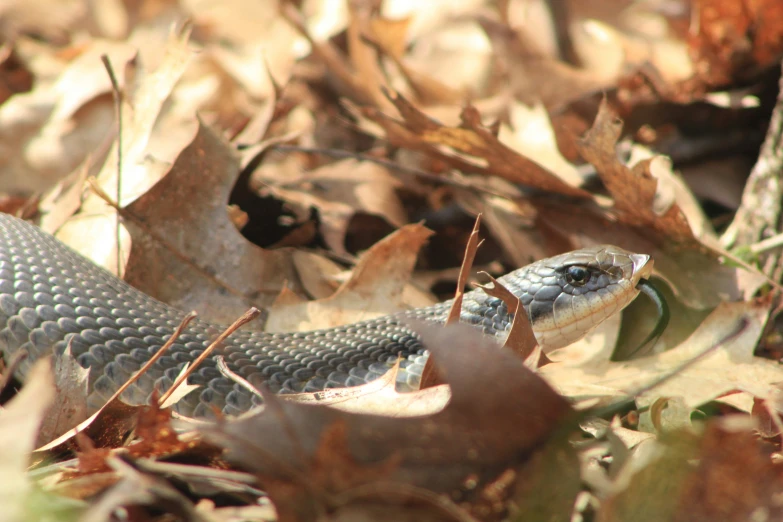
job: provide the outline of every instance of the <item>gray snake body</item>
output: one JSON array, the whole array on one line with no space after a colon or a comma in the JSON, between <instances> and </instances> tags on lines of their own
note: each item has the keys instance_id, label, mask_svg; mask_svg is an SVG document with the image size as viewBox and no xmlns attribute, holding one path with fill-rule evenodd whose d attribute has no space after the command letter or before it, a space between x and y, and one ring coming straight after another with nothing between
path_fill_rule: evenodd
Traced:
<instances>
[{"instance_id":1,"label":"gray snake body","mask_svg":"<svg viewBox=\"0 0 783 522\"><path fill-rule=\"evenodd\" d=\"M29 355L19 370L22 379L34 361L53 352L62 353L68 345L81 366L90 367L89 406L94 411L162 346L181 322L185 314L138 291L32 225L5 214L0 214L0 348L7 359L21 349ZM384 374L399 357L404 362L398 385L415 389L426 352L418 336L405 325L412 319L444 323L450 307L450 301L362 322L323 330L282 334L240 330L228 338L220 352L232 370L256 386L263 383L275 392L289 393L363 384ZM651 275L649 256L630 253L616 247L604 246L576 251L537 262L503 276L498 280L522 301L541 346L548 349L570 344L636 298L638 281ZM129 404L145 404L156 387L162 391L171 386L185 363L192 362L224 328L196 318L165 355L121 396ZM188 380L202 387L176 403L175 409L187 416L211 416L215 408L231 415L249 410L259 399L218 371L213 360L207 359ZM479 289L465 294L460 321L481 327L486 334L502 338L513 320L504 303Z\"/></svg>"}]
</instances>

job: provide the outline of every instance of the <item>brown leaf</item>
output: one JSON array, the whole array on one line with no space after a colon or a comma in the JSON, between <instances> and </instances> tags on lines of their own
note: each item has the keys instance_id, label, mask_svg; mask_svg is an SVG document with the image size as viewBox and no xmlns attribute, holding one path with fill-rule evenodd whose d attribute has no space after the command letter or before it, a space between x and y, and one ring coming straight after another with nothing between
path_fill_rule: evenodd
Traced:
<instances>
[{"instance_id":1,"label":"brown leaf","mask_svg":"<svg viewBox=\"0 0 783 522\"><path fill-rule=\"evenodd\" d=\"M378 78L367 78L367 70L372 66L367 63L364 78L361 76L361 72L355 69L356 63L349 64L344 54L332 42L317 42L307 29L300 13L296 11L292 2L286 0L282 6L282 13L286 20L309 41L312 47L312 54L326 66L332 79L341 93L359 103L389 108L389 102L381 93L380 86L377 82ZM354 37L350 39L352 44L351 50L355 54L360 54L363 59L367 59L366 52L373 52L366 43Z\"/></svg>"},{"instance_id":2,"label":"brown leaf","mask_svg":"<svg viewBox=\"0 0 783 522\"><path fill-rule=\"evenodd\" d=\"M376 164L351 160L341 160L299 175L287 175L272 167L258 171L258 180L266 186L272 194L284 201L298 214L308 216L313 208L318 211L320 220L318 228L327 246L336 253L347 257L346 234L356 216L364 214L381 218L394 228L400 227L408 221L406 212L396 192L402 185L388 170Z\"/></svg>"},{"instance_id":3,"label":"brown leaf","mask_svg":"<svg viewBox=\"0 0 783 522\"><path fill-rule=\"evenodd\" d=\"M360 111L364 116L383 127L389 140L395 145L421 151L467 173L477 172L486 175L495 175L516 183L520 183L543 190L580 198L589 198L588 193L567 183L529 159L517 153L499 141L495 134L481 124L479 115L475 108L469 105L464 108L461 116L462 124L458 127L447 127L431 119L398 94L390 98L401 115L402 121L392 118L375 109L365 108Z\"/></svg>"},{"instance_id":4,"label":"brown leaf","mask_svg":"<svg viewBox=\"0 0 783 522\"><path fill-rule=\"evenodd\" d=\"M689 407L694 408L725 394L738 390L760 397L769 397L777 382L783 381L783 369L777 362L752 355L768 317L770 303L763 300L754 302L725 303L712 312L694 333L677 347L662 353L639 359L617 362L594 359L570 364L566 359L567 348L560 352L558 361L541 368L540 374L563 395L574 398L624 397L638 390L646 389L636 400L643 404L649 404L659 397L683 397ZM648 388L663 378L667 379L649 389Z\"/></svg>"},{"instance_id":5,"label":"brown leaf","mask_svg":"<svg viewBox=\"0 0 783 522\"><path fill-rule=\"evenodd\" d=\"M479 229L481 221L481 214L477 214L472 231L468 239L464 255L457 280L457 289L445 324L454 324L459 322L462 310L462 305L465 293L464 289L467 284L469 275L472 268L476 253L481 244L479 240ZM434 365L434 360L430 357L423 368L419 388L423 390L443 383L442 378L438 375Z\"/></svg>"},{"instance_id":6,"label":"brown leaf","mask_svg":"<svg viewBox=\"0 0 783 522\"><path fill-rule=\"evenodd\" d=\"M157 395L155 392L150 401L151 406L145 406L140 410L135 427L135 435L139 440L126 448L129 454L135 457L157 458L181 452L187 448L187 444L181 442L171 424L171 410L158 407Z\"/></svg>"},{"instance_id":7,"label":"brown leaf","mask_svg":"<svg viewBox=\"0 0 783 522\"><path fill-rule=\"evenodd\" d=\"M363 385L344 388L334 388L312 393L291 394L286 396L287 400L308 404L326 405L347 412L388 416L393 417L412 417L432 414L442 410L452 396L449 387L445 385L441 385L411 392L401 393L396 391L396 375L399 367L396 365L381 377Z\"/></svg>"},{"instance_id":8,"label":"brown leaf","mask_svg":"<svg viewBox=\"0 0 783 522\"><path fill-rule=\"evenodd\" d=\"M490 279L490 285L476 285L489 295L501 299L506 305L508 310L513 310L514 318L510 330L503 347L510 350L514 353L526 360L535 353L535 349L539 346L526 313L520 313L520 310L524 311L520 299L507 289L488 273L483 274ZM537 358L541 357L541 353L535 354ZM538 367L534 365L533 368Z\"/></svg>"},{"instance_id":9,"label":"brown leaf","mask_svg":"<svg viewBox=\"0 0 783 522\"><path fill-rule=\"evenodd\" d=\"M783 48L783 33L780 26L783 21L783 6L775 0L700 0L694 3L692 29L686 35L692 58L696 65L698 84L706 84L706 88L728 84L737 79L745 79L761 70L779 61Z\"/></svg>"},{"instance_id":10,"label":"brown leaf","mask_svg":"<svg viewBox=\"0 0 783 522\"><path fill-rule=\"evenodd\" d=\"M331 296L320 300L278 306L270 310L265 329L271 332L304 331L332 327L368 319L380 315L397 312L409 308L406 302L405 288L415 264L420 249L432 233L421 225L414 224L405 226L374 245L362 256L354 269L350 279L346 282Z\"/></svg>"},{"instance_id":11,"label":"brown leaf","mask_svg":"<svg viewBox=\"0 0 783 522\"><path fill-rule=\"evenodd\" d=\"M135 49L127 43L102 40L93 40L84 46L78 56L63 67L55 81L37 81L33 90L8 100L0 109L0 190L21 193L40 192L48 189L91 155L101 156L107 148L107 138L111 139L112 132L109 127L114 112L111 95L111 85L100 60L101 55L107 55L118 69L118 81L124 84L125 67L132 63Z\"/></svg>"},{"instance_id":12,"label":"brown leaf","mask_svg":"<svg viewBox=\"0 0 783 522\"><path fill-rule=\"evenodd\" d=\"M114 513L120 510L130 514L131 518L141 519L145 512L139 511L136 515L132 515L134 506L145 505L165 505L168 513L175 517L185 520L203 521L203 519L192 503L166 480L149 475L141 473L128 464L116 457L112 457L107 461L120 480L111 488L90 505L81 515L81 520L85 522L100 522L110 519Z\"/></svg>"},{"instance_id":13,"label":"brown leaf","mask_svg":"<svg viewBox=\"0 0 783 522\"><path fill-rule=\"evenodd\" d=\"M514 98L531 105L540 102L549 108L558 109L578 100L585 98L610 86L606 80L595 76L589 71L585 71L562 61L556 60L542 52L533 39L521 30L516 30L502 23L493 20L483 16L479 21L492 42L496 54L503 57L507 62L507 77L505 81L513 92Z\"/></svg>"},{"instance_id":14,"label":"brown leaf","mask_svg":"<svg viewBox=\"0 0 783 522\"><path fill-rule=\"evenodd\" d=\"M650 226L666 237L677 242L690 242L693 238L693 233L683 213L674 202L660 202L657 196L658 182L649 171L650 161L643 161L629 168L617 159L616 145L622 129L622 123L612 114L605 99L601 105L593 126L578 143L578 147L583 157L596 167L598 173L614 200L615 208L623 221L634 226Z\"/></svg>"},{"instance_id":15,"label":"brown leaf","mask_svg":"<svg viewBox=\"0 0 783 522\"><path fill-rule=\"evenodd\" d=\"M56 393L50 414L45 417L40 429L36 443L37 448L49 442L88 418L87 398L89 394L88 383L89 370L82 367L72 355L69 346L63 354L54 357L54 369Z\"/></svg>"},{"instance_id":16,"label":"brown leaf","mask_svg":"<svg viewBox=\"0 0 783 522\"><path fill-rule=\"evenodd\" d=\"M122 145L115 140L96 179L99 186L113 200L120 199L114 203L123 206L145 192L165 175L170 165L196 132L196 114L184 118L164 109L165 103L181 78L193 53L188 46L190 33L188 29L172 32L165 44L158 67L153 70L134 69L134 89L124 89L122 109L123 119ZM81 202L81 212L57 230L56 237L97 264L116 274L121 273L120 266L124 256L129 250L129 236L123 229L118 238L116 210L97 194L91 191ZM112 70L124 64L112 60ZM108 131L103 127L100 133L105 140ZM157 132L166 138L160 139ZM118 166L120 155L123 161ZM105 78L108 73L102 69ZM109 137L115 135L113 130Z\"/></svg>"},{"instance_id":17,"label":"brown leaf","mask_svg":"<svg viewBox=\"0 0 783 522\"><path fill-rule=\"evenodd\" d=\"M312 483L311 469L324 437L338 423L344 425L346 451L355 466L373 469L379 462L396 463L383 471L378 487L388 483L410 485L469 498L475 493L475 486L464 490L466 480L480 484L495 478L508 467L526 461L532 452L554 432L571 413L571 407L531 372L517 356L506 353L473 329L464 325L453 325L443 328L422 325L418 330L437 362L439 371L452 388L452 399L443 411L426 417L400 418L345 413L331 408L289 402L270 395L263 413L223 425L200 430L208 440L227 448L229 459L256 473L262 481L284 482L302 494L314 487L327 493L349 495L351 491L336 491L335 483ZM298 507L275 502L283 517ZM307 494L308 501L318 503L319 499Z\"/></svg>"},{"instance_id":18,"label":"brown leaf","mask_svg":"<svg viewBox=\"0 0 783 522\"><path fill-rule=\"evenodd\" d=\"M106 404L90 417L72 429L47 444L36 449L36 453L42 455L59 454L79 448L75 438L80 435L84 435L98 448L115 448L121 446L125 437L136 421L136 415L141 407L125 405L120 399L115 399Z\"/></svg>"},{"instance_id":19,"label":"brown leaf","mask_svg":"<svg viewBox=\"0 0 783 522\"><path fill-rule=\"evenodd\" d=\"M467 94L461 90L453 89L436 78L407 65L404 54L407 46L406 36L411 19L407 18L398 19L372 18L370 22L371 36L370 42L374 45L395 63L420 102L425 105L440 104L458 104L466 100Z\"/></svg>"},{"instance_id":20,"label":"brown leaf","mask_svg":"<svg viewBox=\"0 0 783 522\"><path fill-rule=\"evenodd\" d=\"M133 246L126 270L126 281L154 297L184 310L196 310L213 321L230 322L252 305L269 306L286 282L296 280L288 251L266 251L245 240L231 222L226 209L229 195L238 174L237 158L224 142L204 125L200 125L198 133L191 143L179 156L167 175L148 191L124 210L127 226L134 238Z\"/></svg>"},{"instance_id":21,"label":"brown leaf","mask_svg":"<svg viewBox=\"0 0 783 522\"><path fill-rule=\"evenodd\" d=\"M783 484L783 466L772 463L769 453L749 430L731 424L739 419L710 422L703 436L698 438L681 431L663 440L662 456L634 475L627 487L606 501L599 511L598 520L602 522L633 520L641 521L704 522L718 520L729 522L750 520L754 513L763 512L766 520L776 520L783 516L783 504L778 497Z\"/></svg>"}]
</instances>

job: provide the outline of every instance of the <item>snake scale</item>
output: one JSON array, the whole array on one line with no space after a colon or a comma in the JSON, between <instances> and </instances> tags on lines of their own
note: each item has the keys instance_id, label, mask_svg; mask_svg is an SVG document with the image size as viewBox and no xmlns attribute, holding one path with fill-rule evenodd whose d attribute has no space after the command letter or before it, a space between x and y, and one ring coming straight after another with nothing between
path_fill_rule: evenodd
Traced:
<instances>
[{"instance_id":1,"label":"snake scale","mask_svg":"<svg viewBox=\"0 0 783 522\"><path fill-rule=\"evenodd\" d=\"M21 350L28 355L17 371L22 380L34 361L53 352L62 353L68 345L80 364L90 369L88 407L97 409L166 342L186 314L138 291L36 227L7 214L0 214L0 348L7 360ZM223 355L230 369L256 386L262 384L279 393L308 392L363 384L381 376L400 358L403 367L398 375L398 388L416 389L427 352L416 334L406 326L411 319L444 323L452 302L447 302L324 330L290 333L267 333L248 330L236 331L218 352ZM630 303L639 294L638 283L652 274L651 257L606 245L571 252L530 264L497 279L522 301L541 347L549 350L572 343ZM146 403L154 389L168 390L184 365L196 358L225 327L195 319L166 354L123 393L122 400L133 405ZM210 417L217 410L229 414L243 413L259 402L256 396L220 373L209 357L188 380L201 387L175 404L175 410L187 416ZM513 320L504 303L479 289L465 293L460 320L482 329L488 335L503 339Z\"/></svg>"}]
</instances>

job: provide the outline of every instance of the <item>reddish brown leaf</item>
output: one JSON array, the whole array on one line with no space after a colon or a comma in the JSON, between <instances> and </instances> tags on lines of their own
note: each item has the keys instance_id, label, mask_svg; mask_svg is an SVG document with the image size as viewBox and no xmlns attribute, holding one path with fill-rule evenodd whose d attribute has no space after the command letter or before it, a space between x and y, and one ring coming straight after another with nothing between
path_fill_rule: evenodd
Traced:
<instances>
[{"instance_id":1,"label":"reddish brown leaf","mask_svg":"<svg viewBox=\"0 0 783 522\"><path fill-rule=\"evenodd\" d=\"M622 123L612 114L605 99L602 103L593 126L578 143L580 152L585 159L593 164L614 200L616 210L623 221L634 226L650 226L662 234L677 242L690 242L693 238L693 233L683 213L675 203L670 203L664 208L655 208L660 205L656 198L658 182L649 171L649 161L641 162L630 168L622 163L617 157L616 145L622 129Z\"/></svg>"},{"instance_id":2,"label":"reddish brown leaf","mask_svg":"<svg viewBox=\"0 0 783 522\"><path fill-rule=\"evenodd\" d=\"M486 175L493 175L547 191L580 198L590 197L586 192L563 181L555 175L501 143L494 133L481 124L475 108L468 106L462 112L462 124L458 127L444 126L429 118L398 93L390 98L404 120L397 120L375 109L367 108L362 109L362 114L384 128L390 141L396 145L424 152L441 160L466 173L477 172Z\"/></svg>"},{"instance_id":3,"label":"reddish brown leaf","mask_svg":"<svg viewBox=\"0 0 783 522\"><path fill-rule=\"evenodd\" d=\"M307 490L314 487L332 494L350 495L350 490L337 492L335 482L322 482L313 475L313 469L327 433L344 433L345 451L350 457L350 469L356 466L374 473L379 462L389 463L379 473L378 489L385 484L411 485L470 499L476 495L475 485L465 490L465 481L473 477L480 484L496 479L507 468L522 462L566 420L571 412L570 406L527 368L519 357L498 349L495 343L485 340L480 333L465 325L452 325L445 328L426 326L418 328L426 345L433 353L440 373L452 388L452 401L440 412L426 417L398 418L346 413L327 407L294 403L267 396L268 410L243 420L201 430L207 439L227 448L231 460L255 472L262 481L282 481L308 495L309 502L319 502ZM344 426L334 432L336 424Z\"/></svg>"}]
</instances>

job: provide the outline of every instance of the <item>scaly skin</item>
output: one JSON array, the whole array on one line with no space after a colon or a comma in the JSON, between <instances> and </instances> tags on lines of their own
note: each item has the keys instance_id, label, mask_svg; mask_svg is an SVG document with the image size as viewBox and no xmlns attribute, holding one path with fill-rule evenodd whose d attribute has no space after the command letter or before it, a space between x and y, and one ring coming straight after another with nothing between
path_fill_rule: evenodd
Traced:
<instances>
[{"instance_id":1,"label":"scaly skin","mask_svg":"<svg viewBox=\"0 0 783 522\"><path fill-rule=\"evenodd\" d=\"M68 344L81 365L90 368L89 407L96 410L166 342L186 314L133 288L32 225L5 214L0 214L0 349L7 358L22 349L29 355L18 371L23 379L34 360L54 352L62 353ZM241 330L230 336L220 351L231 370L256 385L263 383L275 392L288 393L364 384L384 374L400 356L403 366L398 378L401 388L417 388L426 352L418 336L405 325L410 319L444 323L451 302L444 303L330 329L292 333L269 333ZM631 302L638 294L637 283L650 275L652 263L647 255L633 254L612 245L585 249L539 261L501 277L499 281L522 300L542 349L552 349L572 343ZM153 389L168 390L186 362L192 362L225 327L195 319L166 354L122 395L128 404L146 404ZM203 387L178 402L174 409L187 416L209 417L214 407L229 415L244 412L258 402L251 393L219 373L211 357L188 380ZM478 289L464 296L461 321L482 328L485 333L503 339L513 319L503 303ZM570 266L582 267L587 275L586 282L575 281L573 275L583 275Z\"/></svg>"}]
</instances>

